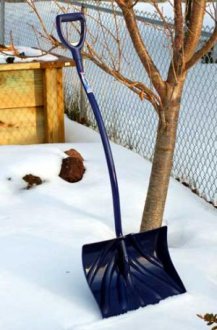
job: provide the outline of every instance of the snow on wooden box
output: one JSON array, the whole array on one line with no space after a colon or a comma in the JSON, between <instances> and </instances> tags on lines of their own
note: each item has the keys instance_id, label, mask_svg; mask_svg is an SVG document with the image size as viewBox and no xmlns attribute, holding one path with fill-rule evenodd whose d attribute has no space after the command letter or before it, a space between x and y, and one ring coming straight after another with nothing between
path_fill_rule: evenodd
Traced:
<instances>
[{"instance_id":1,"label":"snow on wooden box","mask_svg":"<svg viewBox=\"0 0 217 330\"><path fill-rule=\"evenodd\" d=\"M74 66L73 61L63 57L56 58L48 61L36 60L29 62L19 62L8 64L0 64L0 145L13 144L34 144L41 143L64 142L64 123L63 119L64 113L64 103L62 77L62 68L66 66Z\"/></svg>"}]
</instances>

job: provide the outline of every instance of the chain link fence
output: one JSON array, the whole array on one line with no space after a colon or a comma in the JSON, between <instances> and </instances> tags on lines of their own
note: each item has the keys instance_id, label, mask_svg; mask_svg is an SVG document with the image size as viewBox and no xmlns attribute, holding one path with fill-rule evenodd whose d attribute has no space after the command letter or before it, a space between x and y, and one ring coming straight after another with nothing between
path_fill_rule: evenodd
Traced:
<instances>
[{"instance_id":1,"label":"chain link fence","mask_svg":"<svg viewBox=\"0 0 217 330\"><path fill-rule=\"evenodd\" d=\"M217 207L217 71L216 56L214 50L208 54L189 72L184 89L173 168L173 176L190 187L194 191ZM84 61L88 79L98 100L109 135L115 141L137 152L145 158L152 160L156 134L157 118L150 103L143 101L135 94L103 71L90 61ZM129 79L144 82L151 88L148 78L136 55L132 44L127 33L123 18L120 12L117 12L114 20L113 11L110 4L102 2L96 6L96 2L90 1L85 6L87 7L88 39L95 43L95 50L109 61L114 61L114 65L120 66L122 71ZM14 44L39 47L43 49L48 49L48 42L35 31L42 31L41 25L32 9L24 2L5 2L5 42L9 44L12 37ZM157 15L151 15L147 13L137 12L137 18L140 31L150 53L163 77L166 77L171 54L168 37ZM65 96L67 111L72 118L82 117L90 126L97 128L91 111L81 91L80 85L74 69L67 69L64 74ZM73 9L64 1L35 1L46 28L52 36L56 36L54 21L56 14L60 11L60 7L66 11ZM211 31L210 27L205 27L202 35L201 44L209 37ZM120 44L115 43L113 36L117 30ZM80 9L79 3L73 2L76 10ZM97 20L104 26L104 30L97 25ZM123 59L119 62L120 46ZM168 25L173 23L168 19Z\"/></svg>"}]
</instances>

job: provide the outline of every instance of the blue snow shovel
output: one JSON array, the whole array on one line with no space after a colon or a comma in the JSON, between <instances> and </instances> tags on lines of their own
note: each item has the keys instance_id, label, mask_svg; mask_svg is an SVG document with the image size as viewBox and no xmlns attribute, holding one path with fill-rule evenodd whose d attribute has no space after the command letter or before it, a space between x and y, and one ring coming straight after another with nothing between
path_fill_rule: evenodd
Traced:
<instances>
[{"instance_id":1,"label":"blue snow shovel","mask_svg":"<svg viewBox=\"0 0 217 330\"><path fill-rule=\"evenodd\" d=\"M100 111L97 102L90 86L85 76L81 54L81 50L84 43L86 32L86 22L83 13L70 13L59 15L56 18L57 30L60 40L71 52L76 65L78 74L92 108L99 130L106 158L112 191L115 226L116 238L110 240L84 245L82 251L82 257L84 272L89 286L99 306L103 317L108 317L113 316L151 304L155 304L168 297L187 292L179 276L174 267L169 254L167 242L167 228L163 227L145 232L133 234L123 235L122 231L119 192L115 168L110 145ZM64 35L63 23L72 22L79 21L81 33L79 42L75 45L70 43Z\"/></svg>"}]
</instances>

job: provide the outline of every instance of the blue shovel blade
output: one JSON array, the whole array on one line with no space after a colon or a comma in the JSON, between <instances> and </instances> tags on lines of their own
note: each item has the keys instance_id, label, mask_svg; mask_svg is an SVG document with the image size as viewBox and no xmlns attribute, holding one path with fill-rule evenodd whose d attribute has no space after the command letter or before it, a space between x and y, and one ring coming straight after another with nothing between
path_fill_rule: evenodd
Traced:
<instances>
[{"instance_id":1,"label":"blue shovel blade","mask_svg":"<svg viewBox=\"0 0 217 330\"><path fill-rule=\"evenodd\" d=\"M186 292L185 288L179 276L174 267L169 254L167 242L167 227L161 227L161 228L141 233L127 235L123 237L101 242L85 245L83 247L82 253L83 267L88 284L98 304L104 318L117 315L146 306L150 304L155 304L168 297L184 293Z\"/></svg>"}]
</instances>

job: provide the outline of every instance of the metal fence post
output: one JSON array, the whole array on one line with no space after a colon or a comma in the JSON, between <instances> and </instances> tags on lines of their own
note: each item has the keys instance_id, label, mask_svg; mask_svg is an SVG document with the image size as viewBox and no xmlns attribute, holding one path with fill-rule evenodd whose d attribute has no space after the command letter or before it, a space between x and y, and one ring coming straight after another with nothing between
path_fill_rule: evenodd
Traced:
<instances>
[{"instance_id":1,"label":"metal fence post","mask_svg":"<svg viewBox=\"0 0 217 330\"><path fill-rule=\"evenodd\" d=\"M0 5L0 44L4 45L5 37L5 0L1 0Z\"/></svg>"}]
</instances>

